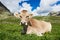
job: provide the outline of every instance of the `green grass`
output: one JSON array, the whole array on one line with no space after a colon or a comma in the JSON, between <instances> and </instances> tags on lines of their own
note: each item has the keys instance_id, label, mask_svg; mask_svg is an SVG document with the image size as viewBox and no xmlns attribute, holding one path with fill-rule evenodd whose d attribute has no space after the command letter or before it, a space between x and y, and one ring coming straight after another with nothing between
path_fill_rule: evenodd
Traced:
<instances>
[{"instance_id":1,"label":"green grass","mask_svg":"<svg viewBox=\"0 0 60 40\"><path fill-rule=\"evenodd\" d=\"M26 35L28 34L24 35L21 35L22 26L19 25L20 21L20 19L16 18L12 16L13 17L9 17L5 19L0 19L0 40L60 40L60 17L56 16L57 17L33 17L39 20L41 20L50 21L52 24L52 32L50 33L45 33L44 36L38 37L40 36L32 35Z\"/></svg>"}]
</instances>

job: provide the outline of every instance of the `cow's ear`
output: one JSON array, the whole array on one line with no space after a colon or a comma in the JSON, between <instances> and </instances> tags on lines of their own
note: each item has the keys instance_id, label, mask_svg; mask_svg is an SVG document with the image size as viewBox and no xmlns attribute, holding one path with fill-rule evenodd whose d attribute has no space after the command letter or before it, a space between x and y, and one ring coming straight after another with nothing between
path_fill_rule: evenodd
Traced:
<instances>
[{"instance_id":1,"label":"cow's ear","mask_svg":"<svg viewBox=\"0 0 60 40\"><path fill-rule=\"evenodd\" d=\"M15 12L14 15L15 17L20 18L19 15L21 15L17 13L19 12Z\"/></svg>"}]
</instances>

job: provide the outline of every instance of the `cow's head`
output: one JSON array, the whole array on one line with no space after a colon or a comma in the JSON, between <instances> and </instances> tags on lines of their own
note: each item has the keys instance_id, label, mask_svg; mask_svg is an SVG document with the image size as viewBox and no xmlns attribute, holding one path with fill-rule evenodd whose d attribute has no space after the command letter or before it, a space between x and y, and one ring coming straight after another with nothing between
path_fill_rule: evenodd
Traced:
<instances>
[{"instance_id":1,"label":"cow's head","mask_svg":"<svg viewBox=\"0 0 60 40\"><path fill-rule=\"evenodd\" d=\"M21 24L28 25L29 19L33 18L32 17L32 14L30 14L26 11L28 10L22 10L19 15L16 11L14 14L14 16L15 16L21 19L20 25Z\"/></svg>"}]
</instances>

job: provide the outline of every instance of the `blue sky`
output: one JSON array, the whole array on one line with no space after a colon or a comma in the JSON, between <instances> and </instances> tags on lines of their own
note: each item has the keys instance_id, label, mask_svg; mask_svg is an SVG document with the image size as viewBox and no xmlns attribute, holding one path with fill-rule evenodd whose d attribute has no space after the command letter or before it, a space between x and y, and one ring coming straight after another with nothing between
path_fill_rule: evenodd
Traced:
<instances>
[{"instance_id":1,"label":"blue sky","mask_svg":"<svg viewBox=\"0 0 60 40\"><path fill-rule=\"evenodd\" d=\"M32 6L32 10L33 10L40 6L41 5L39 5L41 0L31 0L27 1L23 1L20 3L18 4L21 6L23 5L21 4L25 2L31 5L29 6ZM60 4L60 1L55 2L57 3L52 4L54 7L55 4L58 5Z\"/></svg>"},{"instance_id":2,"label":"blue sky","mask_svg":"<svg viewBox=\"0 0 60 40\"><path fill-rule=\"evenodd\" d=\"M40 0L30 0L28 1L23 1L20 3L18 4L21 6L23 5L21 4L25 2L31 5L29 6L32 6L32 10L36 9L39 5L40 4Z\"/></svg>"},{"instance_id":3,"label":"blue sky","mask_svg":"<svg viewBox=\"0 0 60 40\"><path fill-rule=\"evenodd\" d=\"M60 4L60 1L59 1L55 4L58 5Z\"/></svg>"}]
</instances>

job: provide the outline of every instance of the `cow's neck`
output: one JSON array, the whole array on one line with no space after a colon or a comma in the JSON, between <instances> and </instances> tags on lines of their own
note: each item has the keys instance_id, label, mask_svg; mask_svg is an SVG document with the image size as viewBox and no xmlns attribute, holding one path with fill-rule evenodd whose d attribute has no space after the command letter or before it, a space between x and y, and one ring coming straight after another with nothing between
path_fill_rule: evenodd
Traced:
<instances>
[{"instance_id":1,"label":"cow's neck","mask_svg":"<svg viewBox=\"0 0 60 40\"><path fill-rule=\"evenodd\" d=\"M30 20L29 18L29 23L27 23L31 26L33 26L37 23L35 23L35 19L31 18Z\"/></svg>"}]
</instances>

